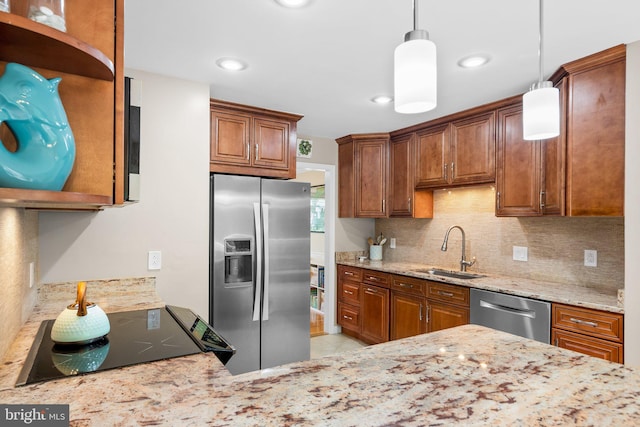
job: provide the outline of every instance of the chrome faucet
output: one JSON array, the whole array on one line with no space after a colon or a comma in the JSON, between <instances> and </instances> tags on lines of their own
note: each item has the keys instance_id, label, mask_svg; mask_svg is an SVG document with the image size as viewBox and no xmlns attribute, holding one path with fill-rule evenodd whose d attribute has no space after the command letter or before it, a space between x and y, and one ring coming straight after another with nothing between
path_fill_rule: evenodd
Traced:
<instances>
[{"instance_id":1,"label":"chrome faucet","mask_svg":"<svg viewBox=\"0 0 640 427\"><path fill-rule=\"evenodd\" d=\"M454 225L449 228L446 233L444 239L441 249L443 251L447 251L447 247L449 235L452 229L456 228L460 230L462 234L462 254L460 264L460 271L466 271L467 266L472 266L476 262L476 258L473 257L472 261L466 261L465 252L465 233L462 227L458 226L459 225Z\"/></svg>"}]
</instances>

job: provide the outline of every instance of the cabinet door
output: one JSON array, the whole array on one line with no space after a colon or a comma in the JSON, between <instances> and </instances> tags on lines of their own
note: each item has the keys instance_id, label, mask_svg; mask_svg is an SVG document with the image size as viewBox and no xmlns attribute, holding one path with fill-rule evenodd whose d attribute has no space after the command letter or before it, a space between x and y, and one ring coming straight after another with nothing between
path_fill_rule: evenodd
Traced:
<instances>
[{"instance_id":1,"label":"cabinet door","mask_svg":"<svg viewBox=\"0 0 640 427\"><path fill-rule=\"evenodd\" d=\"M213 162L233 165L248 166L251 164L250 152L250 132L251 116L238 113L229 113L211 110L211 136L210 159Z\"/></svg>"},{"instance_id":2,"label":"cabinet door","mask_svg":"<svg viewBox=\"0 0 640 427\"><path fill-rule=\"evenodd\" d=\"M389 217L412 217L413 194L414 190L414 164L413 159L415 158L413 140L413 135L408 135L400 138L391 140L389 148L390 167L389 192Z\"/></svg>"},{"instance_id":3,"label":"cabinet door","mask_svg":"<svg viewBox=\"0 0 640 427\"><path fill-rule=\"evenodd\" d=\"M426 311L426 299L422 297L394 292L391 292L391 317L390 336L391 340L399 339L421 334L427 332Z\"/></svg>"},{"instance_id":4,"label":"cabinet door","mask_svg":"<svg viewBox=\"0 0 640 427\"><path fill-rule=\"evenodd\" d=\"M361 326L361 335L363 340L372 344L389 341L389 290L373 286L364 285L362 293L362 297L360 311L362 321Z\"/></svg>"},{"instance_id":5,"label":"cabinet door","mask_svg":"<svg viewBox=\"0 0 640 427\"><path fill-rule=\"evenodd\" d=\"M541 214L540 205L540 182L541 178L540 155L540 142L523 140L522 107L520 102L519 105L499 110L498 115L497 162L496 197L496 216L537 216Z\"/></svg>"},{"instance_id":6,"label":"cabinet door","mask_svg":"<svg viewBox=\"0 0 640 427\"><path fill-rule=\"evenodd\" d=\"M496 143L495 124L495 113L491 112L465 119L452 122L451 127L451 137L449 182L454 185L490 182L495 181L495 147Z\"/></svg>"},{"instance_id":7,"label":"cabinet door","mask_svg":"<svg viewBox=\"0 0 640 427\"><path fill-rule=\"evenodd\" d=\"M448 160L449 156L450 134L450 126L447 124L438 126L421 131L416 134L416 158L415 171L416 175L415 182L416 188L430 188L442 186L449 182Z\"/></svg>"},{"instance_id":8,"label":"cabinet door","mask_svg":"<svg viewBox=\"0 0 640 427\"><path fill-rule=\"evenodd\" d=\"M429 301L428 316L428 332L432 332L445 329L468 324L469 322L469 309Z\"/></svg>"},{"instance_id":9,"label":"cabinet door","mask_svg":"<svg viewBox=\"0 0 640 427\"><path fill-rule=\"evenodd\" d=\"M254 153L252 161L254 166L263 168L280 169L289 169L289 133L289 122L260 118L253 118L253 147Z\"/></svg>"},{"instance_id":10,"label":"cabinet door","mask_svg":"<svg viewBox=\"0 0 640 427\"><path fill-rule=\"evenodd\" d=\"M386 217L386 205L387 153L388 139L372 139L370 140L362 140L356 142L356 149L355 153L356 169L355 181L356 185L356 217L378 218L382 218Z\"/></svg>"},{"instance_id":11,"label":"cabinet door","mask_svg":"<svg viewBox=\"0 0 640 427\"><path fill-rule=\"evenodd\" d=\"M568 332L553 328L552 331L552 342L555 346L613 362L623 363L623 348L622 344L618 344L584 335Z\"/></svg>"},{"instance_id":12,"label":"cabinet door","mask_svg":"<svg viewBox=\"0 0 640 427\"><path fill-rule=\"evenodd\" d=\"M585 65L585 69L570 73L568 78L569 90L567 117L567 216L624 216L625 112L625 51L623 46L618 54L608 53L607 62L617 55L616 60L595 67L589 63ZM594 61L598 58L590 58Z\"/></svg>"},{"instance_id":13,"label":"cabinet door","mask_svg":"<svg viewBox=\"0 0 640 427\"><path fill-rule=\"evenodd\" d=\"M345 218L353 218L355 215L355 184L354 180L355 176L354 142L344 142L339 144L338 151L338 217Z\"/></svg>"},{"instance_id":14,"label":"cabinet door","mask_svg":"<svg viewBox=\"0 0 640 427\"><path fill-rule=\"evenodd\" d=\"M561 113L560 124L560 134L558 137L545 140L540 142L541 146L542 174L541 188L542 194L542 204L541 209L543 215L565 215L566 149L566 121L564 116L566 109L566 85L563 79L556 86L560 92L560 109Z\"/></svg>"}]
</instances>

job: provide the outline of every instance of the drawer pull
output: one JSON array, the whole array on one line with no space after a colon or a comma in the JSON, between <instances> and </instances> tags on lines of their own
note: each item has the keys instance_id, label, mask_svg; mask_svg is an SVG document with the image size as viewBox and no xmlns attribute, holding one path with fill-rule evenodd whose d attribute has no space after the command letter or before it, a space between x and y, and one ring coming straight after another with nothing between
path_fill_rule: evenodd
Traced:
<instances>
[{"instance_id":1,"label":"drawer pull","mask_svg":"<svg viewBox=\"0 0 640 427\"><path fill-rule=\"evenodd\" d=\"M349 316L345 315L343 315L343 318L349 320L353 320L353 318Z\"/></svg>"},{"instance_id":2,"label":"drawer pull","mask_svg":"<svg viewBox=\"0 0 640 427\"><path fill-rule=\"evenodd\" d=\"M381 279L377 277L372 276L368 276L367 278L368 280L377 281L381 281Z\"/></svg>"},{"instance_id":3,"label":"drawer pull","mask_svg":"<svg viewBox=\"0 0 640 427\"><path fill-rule=\"evenodd\" d=\"M598 327L598 325L596 322L586 321L579 319L574 318L570 318L569 320L574 323L578 324L583 325L594 327Z\"/></svg>"},{"instance_id":4,"label":"drawer pull","mask_svg":"<svg viewBox=\"0 0 640 427\"><path fill-rule=\"evenodd\" d=\"M354 273L349 271L344 271L344 273L345 275L354 276Z\"/></svg>"},{"instance_id":5,"label":"drawer pull","mask_svg":"<svg viewBox=\"0 0 640 427\"><path fill-rule=\"evenodd\" d=\"M413 288L414 286L413 284L409 284L401 283L402 282L396 284L402 287L404 287Z\"/></svg>"},{"instance_id":6,"label":"drawer pull","mask_svg":"<svg viewBox=\"0 0 640 427\"><path fill-rule=\"evenodd\" d=\"M345 290L344 290L344 293L351 295L355 294L351 291Z\"/></svg>"},{"instance_id":7,"label":"drawer pull","mask_svg":"<svg viewBox=\"0 0 640 427\"><path fill-rule=\"evenodd\" d=\"M450 292L447 292L439 290L438 291L437 293L442 296L453 297L454 295L454 294Z\"/></svg>"}]
</instances>

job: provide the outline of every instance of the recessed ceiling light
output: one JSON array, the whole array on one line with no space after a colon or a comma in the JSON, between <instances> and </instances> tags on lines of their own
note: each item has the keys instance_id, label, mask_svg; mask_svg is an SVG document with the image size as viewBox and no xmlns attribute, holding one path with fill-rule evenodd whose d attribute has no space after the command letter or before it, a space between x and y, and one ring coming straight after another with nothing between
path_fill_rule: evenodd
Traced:
<instances>
[{"instance_id":1,"label":"recessed ceiling light","mask_svg":"<svg viewBox=\"0 0 640 427\"><path fill-rule=\"evenodd\" d=\"M474 55L468 56L459 60L458 65L463 68L476 68L484 65L489 62L490 58L489 55L481 54L476 54Z\"/></svg>"},{"instance_id":2,"label":"recessed ceiling light","mask_svg":"<svg viewBox=\"0 0 640 427\"><path fill-rule=\"evenodd\" d=\"M298 8L306 6L310 1L311 0L275 0L278 4L284 7L291 8Z\"/></svg>"},{"instance_id":3,"label":"recessed ceiling light","mask_svg":"<svg viewBox=\"0 0 640 427\"><path fill-rule=\"evenodd\" d=\"M216 63L220 68L231 71L239 71L243 70L247 68L247 64L240 60L234 58L224 57L225 58L219 58Z\"/></svg>"},{"instance_id":4,"label":"recessed ceiling light","mask_svg":"<svg viewBox=\"0 0 640 427\"><path fill-rule=\"evenodd\" d=\"M393 98L389 96L384 95L380 95L372 98L371 101L377 104L388 104L393 101Z\"/></svg>"}]
</instances>

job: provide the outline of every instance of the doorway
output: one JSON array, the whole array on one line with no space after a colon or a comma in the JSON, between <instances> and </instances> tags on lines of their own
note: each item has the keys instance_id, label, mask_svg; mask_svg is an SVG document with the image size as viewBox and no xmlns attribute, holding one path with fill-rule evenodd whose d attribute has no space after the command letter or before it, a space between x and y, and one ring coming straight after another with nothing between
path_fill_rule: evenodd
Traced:
<instances>
[{"instance_id":1,"label":"doorway","mask_svg":"<svg viewBox=\"0 0 640 427\"><path fill-rule=\"evenodd\" d=\"M317 335L339 333L339 328L336 322L335 245L336 180L335 165L298 162L297 167L297 181L311 182L312 191L317 197L324 196L322 203L316 200L314 208L320 216L320 210L323 210L323 226L317 223L312 224L311 240L310 267L310 316L312 324L310 328L312 334Z\"/></svg>"}]
</instances>

